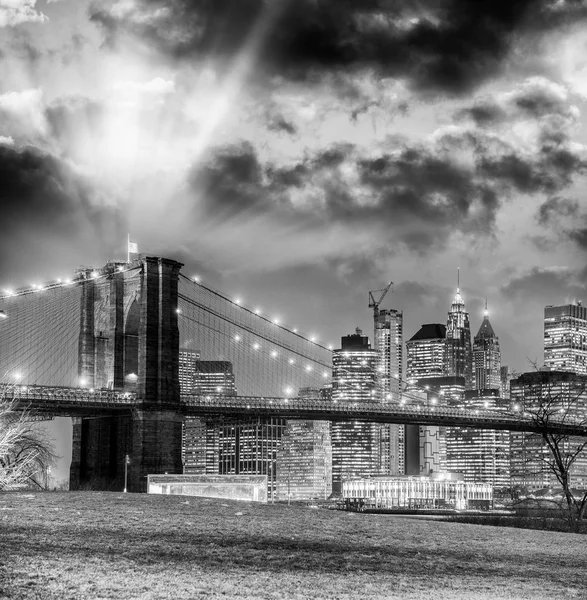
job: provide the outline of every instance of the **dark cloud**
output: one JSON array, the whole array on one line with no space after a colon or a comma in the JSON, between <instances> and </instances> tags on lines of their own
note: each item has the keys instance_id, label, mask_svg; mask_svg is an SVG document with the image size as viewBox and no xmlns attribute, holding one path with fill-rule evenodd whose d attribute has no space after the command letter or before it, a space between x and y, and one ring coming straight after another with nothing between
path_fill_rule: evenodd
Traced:
<instances>
[{"instance_id":1,"label":"dark cloud","mask_svg":"<svg viewBox=\"0 0 587 600\"><path fill-rule=\"evenodd\" d=\"M587 292L587 288L585 284L586 270L580 271L556 267L549 268L541 267L535 267L529 271L513 278L501 288L502 294L509 299L517 301L522 300L527 301L532 300L543 305L549 304L556 304L583 298Z\"/></svg>"},{"instance_id":2,"label":"dark cloud","mask_svg":"<svg viewBox=\"0 0 587 600\"><path fill-rule=\"evenodd\" d=\"M100 239L107 239L114 235L123 235L115 224L120 220L117 211L94 203L93 192L91 184L56 157L31 147L21 149L0 145L0 204L2 208L2 217L0 225L0 253L4 260L14 253L14 239L20 239L20 249L27 240L39 241L60 239L69 241L75 246L74 240L83 247L93 243L99 244Z\"/></svg>"},{"instance_id":3,"label":"dark cloud","mask_svg":"<svg viewBox=\"0 0 587 600\"><path fill-rule=\"evenodd\" d=\"M283 115L277 114L268 115L267 122L267 126L269 130L277 132L282 132L286 133L290 135L295 135L298 130L294 123L287 119Z\"/></svg>"},{"instance_id":4,"label":"dark cloud","mask_svg":"<svg viewBox=\"0 0 587 600\"><path fill-rule=\"evenodd\" d=\"M263 204L267 202L266 193L263 189L262 170L255 151L250 143L244 142L240 144L218 149L207 163L192 170L189 176L190 183L198 192L201 206L208 214L212 214L221 219L228 219L241 218L242 213L263 210Z\"/></svg>"},{"instance_id":5,"label":"dark cloud","mask_svg":"<svg viewBox=\"0 0 587 600\"><path fill-rule=\"evenodd\" d=\"M577 244L582 250L587 250L587 227L580 228L572 229L567 232L571 240Z\"/></svg>"},{"instance_id":6,"label":"dark cloud","mask_svg":"<svg viewBox=\"0 0 587 600\"><path fill-rule=\"evenodd\" d=\"M537 212L537 220L540 225L547 226L557 222L562 217L575 217L578 213L578 202L575 200L556 196L551 198L550 198L541 204Z\"/></svg>"},{"instance_id":7,"label":"dark cloud","mask_svg":"<svg viewBox=\"0 0 587 600\"><path fill-rule=\"evenodd\" d=\"M469 118L480 126L492 125L497 122L501 122L506 118L506 114L503 108L494 103L488 102L477 102L474 106L459 110L456 115L457 120Z\"/></svg>"},{"instance_id":8,"label":"dark cloud","mask_svg":"<svg viewBox=\"0 0 587 600\"><path fill-rule=\"evenodd\" d=\"M569 22L578 22L585 17L586 8L582 3L569 1L554 3L549 0L431 0L415 3L404 0L279 0L139 0L133 9L116 11L95 5L90 18L102 27L110 44L129 36L175 60L189 60L214 57L223 61L233 59L252 37L261 33L263 19L269 19L259 53L259 71L296 80L315 80L319 73L365 70L373 70L378 76L407 79L414 88L424 92L465 93L499 72L513 47L525 34L541 34Z\"/></svg>"}]
</instances>

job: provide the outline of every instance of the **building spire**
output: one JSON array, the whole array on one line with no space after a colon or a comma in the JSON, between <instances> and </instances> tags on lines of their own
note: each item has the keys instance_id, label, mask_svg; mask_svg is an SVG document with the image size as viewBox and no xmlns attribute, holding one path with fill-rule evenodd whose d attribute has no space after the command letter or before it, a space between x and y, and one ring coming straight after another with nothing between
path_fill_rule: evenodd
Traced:
<instances>
[{"instance_id":1,"label":"building spire","mask_svg":"<svg viewBox=\"0 0 587 600\"><path fill-rule=\"evenodd\" d=\"M488 313L487 296L485 299L485 304L484 317L488 317Z\"/></svg>"},{"instance_id":2,"label":"building spire","mask_svg":"<svg viewBox=\"0 0 587 600\"><path fill-rule=\"evenodd\" d=\"M457 267L457 294L461 293L460 292L460 267Z\"/></svg>"}]
</instances>

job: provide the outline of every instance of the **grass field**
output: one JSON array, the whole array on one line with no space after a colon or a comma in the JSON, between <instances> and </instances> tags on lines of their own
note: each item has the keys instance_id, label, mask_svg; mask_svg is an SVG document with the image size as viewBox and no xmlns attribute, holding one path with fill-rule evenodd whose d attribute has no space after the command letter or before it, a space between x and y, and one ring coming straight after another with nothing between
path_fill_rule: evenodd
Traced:
<instances>
[{"instance_id":1,"label":"grass field","mask_svg":"<svg viewBox=\"0 0 587 600\"><path fill-rule=\"evenodd\" d=\"M29 599L69 599L130 598L161 599L189 598L334 599L399 598L406 599L548 599L587 598L587 542L585 536L380 515L355 514L293 506L252 504L180 497L88 492L0 495L0 598Z\"/></svg>"}]
</instances>

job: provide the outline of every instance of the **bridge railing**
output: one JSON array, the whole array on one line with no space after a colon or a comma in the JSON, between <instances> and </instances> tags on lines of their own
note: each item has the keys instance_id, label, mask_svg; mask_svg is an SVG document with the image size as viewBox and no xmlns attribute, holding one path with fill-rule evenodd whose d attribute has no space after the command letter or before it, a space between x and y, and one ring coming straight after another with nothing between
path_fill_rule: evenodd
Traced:
<instances>
[{"instance_id":1,"label":"bridge railing","mask_svg":"<svg viewBox=\"0 0 587 600\"><path fill-rule=\"evenodd\" d=\"M213 414L216 410L219 414L232 411L241 415L255 412L286 416L298 413L308 415L315 414L316 419L328 419L328 415L342 415L367 421L371 416L374 421L379 417L397 417L400 421L425 422L432 422L436 420L439 425L464 424L474 427L475 423L486 427L491 426L503 429L538 431L539 429L529 413L521 412L512 412L496 409L463 408L409 404L349 403L331 400L267 397L223 396L202 396L184 395L181 399L182 405L197 412ZM579 419L552 419L548 426L577 435L587 435L587 424Z\"/></svg>"},{"instance_id":2,"label":"bridge railing","mask_svg":"<svg viewBox=\"0 0 587 600\"><path fill-rule=\"evenodd\" d=\"M35 408L40 408L40 404L46 403L47 407L54 403L97 405L119 405L131 406L137 403L136 393L118 390L83 388L29 385L0 384L0 398L10 401L28 402L35 405Z\"/></svg>"}]
</instances>

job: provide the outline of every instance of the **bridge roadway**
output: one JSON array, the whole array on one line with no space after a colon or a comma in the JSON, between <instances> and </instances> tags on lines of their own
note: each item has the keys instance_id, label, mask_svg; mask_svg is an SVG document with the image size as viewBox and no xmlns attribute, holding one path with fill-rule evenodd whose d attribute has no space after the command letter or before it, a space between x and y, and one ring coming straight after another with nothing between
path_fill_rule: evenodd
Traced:
<instances>
[{"instance_id":1,"label":"bridge roadway","mask_svg":"<svg viewBox=\"0 0 587 600\"><path fill-rule=\"evenodd\" d=\"M444 426L458 426L470 428L518 431L541 431L530 417L523 414L496 410L468 409L411 404L405 405L383 405L375 403L338 403L334 401L291 398L228 396L203 396L181 395L180 411L186 416L203 417L207 416L260 417L338 421L353 421ZM56 416L91 416L127 412L141 404L135 392L120 390L1 384L0 397L15 402L18 407L27 408L34 414L42 414ZM551 421L548 428L559 433L587 437L587 423L567 419L563 421Z\"/></svg>"}]
</instances>

